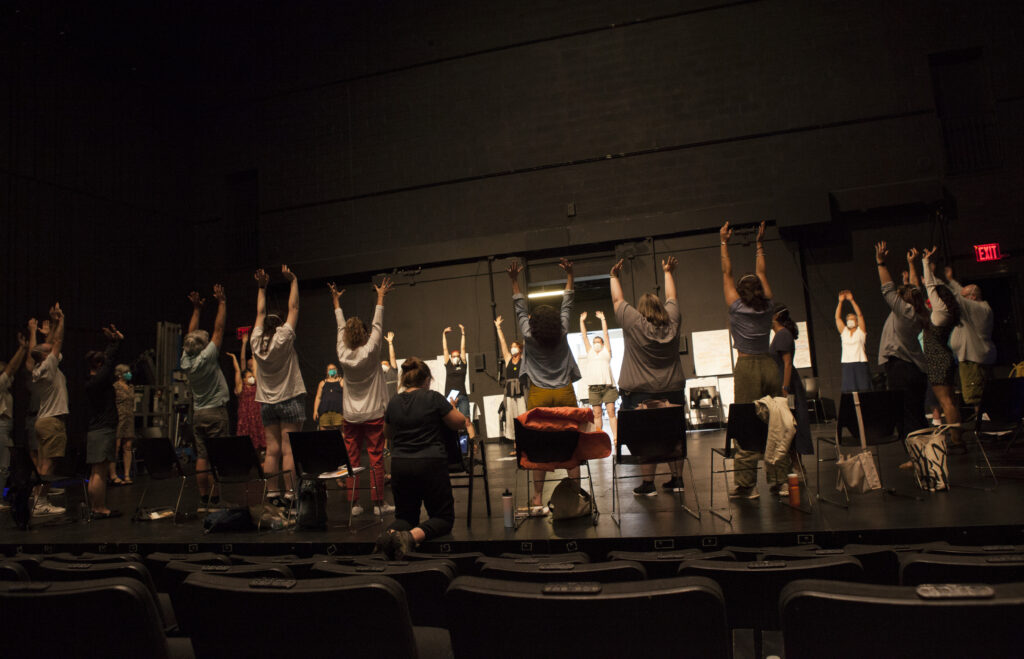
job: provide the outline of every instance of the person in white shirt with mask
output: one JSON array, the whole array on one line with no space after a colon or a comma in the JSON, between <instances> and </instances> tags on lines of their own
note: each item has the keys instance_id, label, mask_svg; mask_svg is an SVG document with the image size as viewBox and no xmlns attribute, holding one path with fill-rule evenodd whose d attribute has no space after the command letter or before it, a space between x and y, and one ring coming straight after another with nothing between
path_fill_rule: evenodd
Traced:
<instances>
[{"instance_id":1,"label":"person in white shirt with mask","mask_svg":"<svg viewBox=\"0 0 1024 659\"><path fill-rule=\"evenodd\" d=\"M841 392L845 393L859 391L868 391L872 390L870 369L865 349L866 337L866 325L860 308L850 290L842 290L839 294L835 315L836 326L842 340L842 354L841 358L842 376ZM843 316L843 301L849 301L854 311Z\"/></svg>"},{"instance_id":2,"label":"person in white shirt with mask","mask_svg":"<svg viewBox=\"0 0 1024 659\"><path fill-rule=\"evenodd\" d=\"M603 406L607 412L613 437L616 432L615 402L619 398L611 368L611 349L606 318L602 311L598 311L594 314L601 321L602 335L593 337L593 341L588 340L585 322L588 315L586 311L580 314L580 332L586 356L580 363L582 370L582 378L588 389L589 402L594 412L596 429L600 431L603 427Z\"/></svg>"}]
</instances>

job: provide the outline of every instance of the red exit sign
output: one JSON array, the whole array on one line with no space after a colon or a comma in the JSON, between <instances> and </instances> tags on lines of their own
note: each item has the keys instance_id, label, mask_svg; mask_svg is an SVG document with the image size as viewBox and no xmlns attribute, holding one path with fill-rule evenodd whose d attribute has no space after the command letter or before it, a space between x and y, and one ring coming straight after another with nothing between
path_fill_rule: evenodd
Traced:
<instances>
[{"instance_id":1,"label":"red exit sign","mask_svg":"<svg viewBox=\"0 0 1024 659\"><path fill-rule=\"evenodd\" d=\"M1002 258L999 243L992 243L988 244L982 244L974 246L977 262L983 262L999 260Z\"/></svg>"}]
</instances>

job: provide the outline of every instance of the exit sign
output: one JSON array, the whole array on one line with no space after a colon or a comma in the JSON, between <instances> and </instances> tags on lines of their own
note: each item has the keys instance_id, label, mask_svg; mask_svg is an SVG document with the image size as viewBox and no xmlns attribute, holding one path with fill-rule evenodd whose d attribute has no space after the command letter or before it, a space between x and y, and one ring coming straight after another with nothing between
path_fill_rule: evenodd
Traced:
<instances>
[{"instance_id":1,"label":"exit sign","mask_svg":"<svg viewBox=\"0 0 1024 659\"><path fill-rule=\"evenodd\" d=\"M974 246L977 262L983 262L999 260L1002 258L999 243L992 243L988 244L982 244Z\"/></svg>"}]
</instances>

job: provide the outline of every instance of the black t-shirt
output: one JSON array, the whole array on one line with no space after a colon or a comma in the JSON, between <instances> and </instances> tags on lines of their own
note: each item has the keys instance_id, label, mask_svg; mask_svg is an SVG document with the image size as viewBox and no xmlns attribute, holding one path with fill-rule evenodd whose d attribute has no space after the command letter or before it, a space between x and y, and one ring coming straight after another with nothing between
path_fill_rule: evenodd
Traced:
<instances>
[{"instance_id":1,"label":"black t-shirt","mask_svg":"<svg viewBox=\"0 0 1024 659\"><path fill-rule=\"evenodd\" d=\"M116 428L118 424L118 415L116 405L115 392L113 388L115 360L119 346L119 341L109 342L104 351L105 361L96 374L88 376L85 386L89 417L88 430L96 430L106 428Z\"/></svg>"},{"instance_id":2,"label":"black t-shirt","mask_svg":"<svg viewBox=\"0 0 1024 659\"><path fill-rule=\"evenodd\" d=\"M453 390L457 390L460 395L466 395L465 386L467 367L465 362L460 360L459 364L455 365L450 359L445 365L446 371L445 394Z\"/></svg>"},{"instance_id":3,"label":"black t-shirt","mask_svg":"<svg viewBox=\"0 0 1024 659\"><path fill-rule=\"evenodd\" d=\"M440 394L430 389L418 389L400 393L392 398L386 409L384 419L391 433L391 454L393 458L448 458L442 434L446 428L442 418L452 411L452 405Z\"/></svg>"}]
</instances>

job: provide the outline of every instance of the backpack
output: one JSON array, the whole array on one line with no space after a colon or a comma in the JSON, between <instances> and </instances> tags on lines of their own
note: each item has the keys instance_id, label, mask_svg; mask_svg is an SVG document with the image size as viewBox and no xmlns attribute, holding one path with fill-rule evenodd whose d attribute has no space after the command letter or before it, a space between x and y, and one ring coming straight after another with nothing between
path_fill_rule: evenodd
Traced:
<instances>
[{"instance_id":1,"label":"backpack","mask_svg":"<svg viewBox=\"0 0 1024 659\"><path fill-rule=\"evenodd\" d=\"M580 487L579 481L565 476L556 486L548 503L553 520L577 518L590 515L592 509L590 497Z\"/></svg>"},{"instance_id":2,"label":"backpack","mask_svg":"<svg viewBox=\"0 0 1024 659\"><path fill-rule=\"evenodd\" d=\"M204 533L248 531L255 529L249 509L245 507L218 510L207 515L203 521Z\"/></svg>"},{"instance_id":3,"label":"backpack","mask_svg":"<svg viewBox=\"0 0 1024 659\"><path fill-rule=\"evenodd\" d=\"M299 515L295 523L299 528L315 530L326 530L327 526L326 503L327 498L326 485L321 480L303 480L300 486L299 493Z\"/></svg>"}]
</instances>

